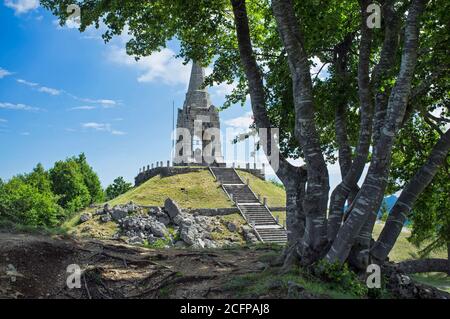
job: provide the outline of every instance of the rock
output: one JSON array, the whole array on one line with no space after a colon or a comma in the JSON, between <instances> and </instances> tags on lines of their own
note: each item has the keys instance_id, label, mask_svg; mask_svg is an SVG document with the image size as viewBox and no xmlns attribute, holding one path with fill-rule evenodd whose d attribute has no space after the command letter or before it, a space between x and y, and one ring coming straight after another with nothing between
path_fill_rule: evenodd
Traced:
<instances>
[{"instance_id":1,"label":"rock","mask_svg":"<svg viewBox=\"0 0 450 319\"><path fill-rule=\"evenodd\" d=\"M259 241L255 234L254 233L253 229L250 227L245 225L242 228L244 239L245 239L247 243L252 244L259 242Z\"/></svg>"},{"instance_id":2,"label":"rock","mask_svg":"<svg viewBox=\"0 0 450 319\"><path fill-rule=\"evenodd\" d=\"M129 244L136 245L140 244L141 246L144 242L144 239L138 236L135 236L130 238L129 237L128 242Z\"/></svg>"},{"instance_id":3,"label":"rock","mask_svg":"<svg viewBox=\"0 0 450 319\"><path fill-rule=\"evenodd\" d=\"M216 248L218 247L216 243L212 240L208 239L203 239L203 241L206 249L207 248Z\"/></svg>"},{"instance_id":4,"label":"rock","mask_svg":"<svg viewBox=\"0 0 450 319\"><path fill-rule=\"evenodd\" d=\"M154 216L158 221L166 226L170 224L170 217L164 212L160 209L156 211L152 216Z\"/></svg>"},{"instance_id":5,"label":"rock","mask_svg":"<svg viewBox=\"0 0 450 319\"><path fill-rule=\"evenodd\" d=\"M205 248L205 243L201 238L197 238L194 242L192 246L192 248L197 249L201 248Z\"/></svg>"},{"instance_id":6,"label":"rock","mask_svg":"<svg viewBox=\"0 0 450 319\"><path fill-rule=\"evenodd\" d=\"M14 265L10 264L8 264L6 270L6 276L8 276L10 278L11 282L15 282L17 277L26 277L18 272L17 271Z\"/></svg>"},{"instance_id":7,"label":"rock","mask_svg":"<svg viewBox=\"0 0 450 319\"><path fill-rule=\"evenodd\" d=\"M304 287L292 281L289 281L288 284L288 293L287 297L291 299L296 298L300 298L305 289Z\"/></svg>"},{"instance_id":8,"label":"rock","mask_svg":"<svg viewBox=\"0 0 450 319\"><path fill-rule=\"evenodd\" d=\"M104 205L103 209L104 213L107 213L111 211L111 208L109 204L108 203Z\"/></svg>"},{"instance_id":9,"label":"rock","mask_svg":"<svg viewBox=\"0 0 450 319\"><path fill-rule=\"evenodd\" d=\"M100 220L102 223L106 223L110 221L111 221L111 216L110 214L106 214L101 216L100 215Z\"/></svg>"},{"instance_id":10,"label":"rock","mask_svg":"<svg viewBox=\"0 0 450 319\"><path fill-rule=\"evenodd\" d=\"M86 214L82 214L80 217L80 222L82 223L86 222L91 219L91 215L87 213Z\"/></svg>"},{"instance_id":11,"label":"rock","mask_svg":"<svg viewBox=\"0 0 450 319\"><path fill-rule=\"evenodd\" d=\"M120 221L119 220L124 218L128 215L128 211L124 209L122 209L122 207L117 206L115 207L114 207L110 214L112 219L116 221Z\"/></svg>"},{"instance_id":12,"label":"rock","mask_svg":"<svg viewBox=\"0 0 450 319\"><path fill-rule=\"evenodd\" d=\"M237 231L237 227L235 223L229 222L227 224L227 228L230 232L234 232L233 233Z\"/></svg>"},{"instance_id":13,"label":"rock","mask_svg":"<svg viewBox=\"0 0 450 319\"><path fill-rule=\"evenodd\" d=\"M161 223L156 220L152 221L151 221L149 225L150 225L150 229L151 233L157 237L165 237L167 234L168 236L168 231L165 226L165 225Z\"/></svg>"},{"instance_id":14,"label":"rock","mask_svg":"<svg viewBox=\"0 0 450 319\"><path fill-rule=\"evenodd\" d=\"M183 211L181 209L179 206L176 202L169 198L168 197L165 201L164 206L165 210L171 219L172 219Z\"/></svg>"},{"instance_id":15,"label":"rock","mask_svg":"<svg viewBox=\"0 0 450 319\"><path fill-rule=\"evenodd\" d=\"M180 241L175 242L174 246L177 248L186 248L188 246L184 241L180 240Z\"/></svg>"},{"instance_id":16,"label":"rock","mask_svg":"<svg viewBox=\"0 0 450 319\"><path fill-rule=\"evenodd\" d=\"M196 228L194 227L183 227L180 232L180 238L186 243L191 246L194 245L199 238L200 237Z\"/></svg>"}]
</instances>

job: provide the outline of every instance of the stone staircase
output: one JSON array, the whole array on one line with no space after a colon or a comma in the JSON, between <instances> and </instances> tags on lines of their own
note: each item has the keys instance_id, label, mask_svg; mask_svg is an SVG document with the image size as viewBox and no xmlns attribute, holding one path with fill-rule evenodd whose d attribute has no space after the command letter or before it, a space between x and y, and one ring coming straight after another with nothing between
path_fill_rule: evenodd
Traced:
<instances>
[{"instance_id":1,"label":"stone staircase","mask_svg":"<svg viewBox=\"0 0 450 319\"><path fill-rule=\"evenodd\" d=\"M287 234L285 229L280 225L277 222L268 208L260 202L248 185L246 185L237 173L234 168L229 168L209 167L212 174L221 185L225 192L235 203L244 218L252 227L261 241L267 243L274 243L285 244L287 240Z\"/></svg>"}]
</instances>

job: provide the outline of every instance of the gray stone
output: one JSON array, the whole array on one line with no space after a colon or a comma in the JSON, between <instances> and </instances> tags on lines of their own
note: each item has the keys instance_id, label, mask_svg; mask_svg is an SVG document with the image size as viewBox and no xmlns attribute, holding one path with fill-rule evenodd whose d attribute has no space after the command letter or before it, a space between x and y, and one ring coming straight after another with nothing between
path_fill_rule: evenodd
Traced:
<instances>
[{"instance_id":1,"label":"gray stone","mask_svg":"<svg viewBox=\"0 0 450 319\"><path fill-rule=\"evenodd\" d=\"M150 227L151 233L157 237L165 237L167 234L168 236L168 231L165 226L165 225L155 220L150 222Z\"/></svg>"},{"instance_id":2,"label":"gray stone","mask_svg":"<svg viewBox=\"0 0 450 319\"><path fill-rule=\"evenodd\" d=\"M135 237L132 237L128 239L128 243L134 245L142 245L144 243L144 239L138 236L133 236Z\"/></svg>"},{"instance_id":3,"label":"gray stone","mask_svg":"<svg viewBox=\"0 0 450 319\"><path fill-rule=\"evenodd\" d=\"M106 214L101 216L100 217L100 221L104 223L106 223L110 221L111 221L111 216L110 214Z\"/></svg>"},{"instance_id":4,"label":"gray stone","mask_svg":"<svg viewBox=\"0 0 450 319\"><path fill-rule=\"evenodd\" d=\"M128 211L126 210L122 210L121 208L115 207L111 212L110 214L112 219L116 221L120 221L119 220L124 218L128 215Z\"/></svg>"},{"instance_id":5,"label":"gray stone","mask_svg":"<svg viewBox=\"0 0 450 319\"><path fill-rule=\"evenodd\" d=\"M231 232L235 232L237 231L237 227L235 223L229 222L227 224L227 229Z\"/></svg>"},{"instance_id":6,"label":"gray stone","mask_svg":"<svg viewBox=\"0 0 450 319\"><path fill-rule=\"evenodd\" d=\"M111 208L109 204L108 203L104 205L103 210L105 213L112 211L111 210Z\"/></svg>"},{"instance_id":7,"label":"gray stone","mask_svg":"<svg viewBox=\"0 0 450 319\"><path fill-rule=\"evenodd\" d=\"M80 222L82 223L86 222L91 219L91 215L87 213L86 214L82 214L80 217Z\"/></svg>"},{"instance_id":8,"label":"gray stone","mask_svg":"<svg viewBox=\"0 0 450 319\"><path fill-rule=\"evenodd\" d=\"M242 227L242 228L244 239L245 239L247 243L252 244L259 242L259 241L252 228L246 225Z\"/></svg>"},{"instance_id":9,"label":"gray stone","mask_svg":"<svg viewBox=\"0 0 450 319\"><path fill-rule=\"evenodd\" d=\"M169 198L168 197L165 201L164 206L165 210L171 219L172 219L183 211L181 209L179 206L176 202Z\"/></svg>"},{"instance_id":10,"label":"gray stone","mask_svg":"<svg viewBox=\"0 0 450 319\"><path fill-rule=\"evenodd\" d=\"M205 242L200 238L196 238L193 244L192 243L192 248L198 249L203 248L205 248Z\"/></svg>"},{"instance_id":11,"label":"gray stone","mask_svg":"<svg viewBox=\"0 0 450 319\"><path fill-rule=\"evenodd\" d=\"M180 241L175 242L174 246L177 248L186 248L188 246L184 241L180 240Z\"/></svg>"},{"instance_id":12,"label":"gray stone","mask_svg":"<svg viewBox=\"0 0 450 319\"><path fill-rule=\"evenodd\" d=\"M189 245L191 246L194 245L199 238L200 236L196 228L194 227L183 227L180 232L180 238Z\"/></svg>"},{"instance_id":13,"label":"gray stone","mask_svg":"<svg viewBox=\"0 0 450 319\"><path fill-rule=\"evenodd\" d=\"M170 224L170 219L168 215L160 209L159 209L151 216L154 216L158 221L166 226Z\"/></svg>"}]
</instances>

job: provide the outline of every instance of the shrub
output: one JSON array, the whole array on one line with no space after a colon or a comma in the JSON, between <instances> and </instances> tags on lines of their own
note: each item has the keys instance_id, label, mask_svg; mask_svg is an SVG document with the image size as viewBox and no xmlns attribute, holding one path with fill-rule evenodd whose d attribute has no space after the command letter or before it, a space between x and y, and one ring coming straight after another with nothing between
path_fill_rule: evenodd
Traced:
<instances>
[{"instance_id":1,"label":"shrub","mask_svg":"<svg viewBox=\"0 0 450 319\"><path fill-rule=\"evenodd\" d=\"M125 193L132 188L132 184L125 181L123 177L117 177L113 182L113 183L106 188L106 192L107 200L110 200L115 198Z\"/></svg>"},{"instance_id":2,"label":"shrub","mask_svg":"<svg viewBox=\"0 0 450 319\"><path fill-rule=\"evenodd\" d=\"M45 226L52 227L57 225L59 220L64 214L62 209L57 202L58 198L53 193L46 191L40 191L37 187L27 183L20 177L15 177L3 186L0 192L0 217L20 224L32 226Z\"/></svg>"},{"instance_id":3,"label":"shrub","mask_svg":"<svg viewBox=\"0 0 450 319\"><path fill-rule=\"evenodd\" d=\"M338 262L334 263L330 263L326 261L322 260L317 264L318 275L324 280L336 285L336 287L344 291L349 292L357 296L362 296L367 295L368 290L366 286L358 277L354 272L349 269L347 264L342 265Z\"/></svg>"},{"instance_id":4,"label":"shrub","mask_svg":"<svg viewBox=\"0 0 450 319\"><path fill-rule=\"evenodd\" d=\"M65 161L58 161L50 171L50 176L52 183L52 189L55 194L60 196L59 204L70 212L78 211L87 206L91 203L91 197L88 188L85 183L84 177L78 164L74 159L69 159Z\"/></svg>"}]
</instances>

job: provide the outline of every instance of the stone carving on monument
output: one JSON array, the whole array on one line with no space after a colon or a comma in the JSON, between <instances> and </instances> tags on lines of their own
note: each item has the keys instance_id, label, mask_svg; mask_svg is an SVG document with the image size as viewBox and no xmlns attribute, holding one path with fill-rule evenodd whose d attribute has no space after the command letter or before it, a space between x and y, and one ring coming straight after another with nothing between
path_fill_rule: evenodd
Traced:
<instances>
[{"instance_id":1,"label":"stone carving on monument","mask_svg":"<svg viewBox=\"0 0 450 319\"><path fill-rule=\"evenodd\" d=\"M220 130L220 121L218 111L211 103L207 88L203 88L203 84L205 79L205 71L198 63L194 61L192 67L189 85L184 104L182 109L178 109L177 117L176 138L176 143L173 161L174 165L180 166L191 165L214 166L225 166L222 153Z\"/></svg>"}]
</instances>

